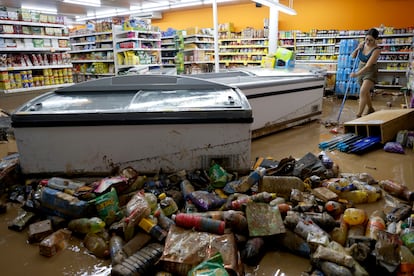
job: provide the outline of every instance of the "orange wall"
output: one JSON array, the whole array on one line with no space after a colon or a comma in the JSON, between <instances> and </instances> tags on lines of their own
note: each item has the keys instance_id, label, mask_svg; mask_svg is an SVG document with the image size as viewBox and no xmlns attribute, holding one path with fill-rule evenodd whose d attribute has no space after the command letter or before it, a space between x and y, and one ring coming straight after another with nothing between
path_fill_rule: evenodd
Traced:
<instances>
[{"instance_id":1,"label":"orange wall","mask_svg":"<svg viewBox=\"0 0 414 276\"><path fill-rule=\"evenodd\" d=\"M413 14L414 12L414 0L293 0L293 8L299 13L295 16L279 13L279 30L295 30L308 31L312 29L337 29L339 30L366 29L383 25L397 28L414 26ZM256 8L254 2L235 5L218 6L218 22L223 23L232 22L238 32L246 27L252 27L256 29L263 29L264 19L269 17L269 9L266 7ZM164 12L162 20L153 20L153 25L159 26L161 30L165 30L169 27L176 29L184 29L188 27L197 27L204 28L213 26L213 16L211 7L206 7L192 10ZM280 3L287 5L289 0L280 0Z\"/></svg>"}]
</instances>

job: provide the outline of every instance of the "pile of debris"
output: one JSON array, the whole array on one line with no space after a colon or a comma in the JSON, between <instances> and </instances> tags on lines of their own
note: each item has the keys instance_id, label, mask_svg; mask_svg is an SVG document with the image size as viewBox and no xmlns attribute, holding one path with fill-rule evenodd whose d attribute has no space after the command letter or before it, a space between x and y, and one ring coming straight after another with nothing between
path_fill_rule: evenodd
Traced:
<instances>
[{"instance_id":1,"label":"pile of debris","mask_svg":"<svg viewBox=\"0 0 414 276\"><path fill-rule=\"evenodd\" d=\"M181 171L168 175L161 171L151 176L139 174L134 168L126 167L114 175L87 181L83 180L58 177L28 180L19 174L19 154L7 156L0 161L0 190L7 200L22 204L18 215L8 227L12 230L19 231L28 230L28 243L39 243L39 254L51 257L67 246L69 237L79 238L90 253L100 258L112 259L111 275L153 275L160 273L175 275L245 275L245 265L256 266L268 250L286 250L294 254L310 259L310 269L303 274L322 275L383 275L399 273L403 275L413 272L414 229L411 204L414 194L404 186L389 180L376 180L367 173L341 173L326 153L322 152L318 155L308 153L299 159L288 157L278 161L258 157L250 174L241 176L234 172L228 172L216 162L207 170ZM387 207L370 215L363 209L357 207L364 203L375 202L384 198ZM7 212L6 206L3 201L1 211Z\"/></svg>"},{"instance_id":2,"label":"pile of debris","mask_svg":"<svg viewBox=\"0 0 414 276\"><path fill-rule=\"evenodd\" d=\"M0 110L0 142L3 141L7 141L7 135L11 127L11 121L10 114L5 111L1 109Z\"/></svg>"}]
</instances>

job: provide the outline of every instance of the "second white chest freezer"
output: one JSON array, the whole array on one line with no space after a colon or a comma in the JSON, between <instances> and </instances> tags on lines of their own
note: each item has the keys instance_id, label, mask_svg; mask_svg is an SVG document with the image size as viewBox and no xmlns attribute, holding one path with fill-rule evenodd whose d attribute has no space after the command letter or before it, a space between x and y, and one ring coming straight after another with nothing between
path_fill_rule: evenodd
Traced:
<instances>
[{"instance_id":1,"label":"second white chest freezer","mask_svg":"<svg viewBox=\"0 0 414 276\"><path fill-rule=\"evenodd\" d=\"M215 81L215 82L238 87L246 96L252 108L254 120L252 127L252 137L255 138L270 134L307 122L321 118L322 110L322 103L324 92L325 83L324 72L312 67L297 67L290 69L251 67L248 68L236 69L223 72L198 74L194 75L196 77Z\"/></svg>"},{"instance_id":2,"label":"second white chest freezer","mask_svg":"<svg viewBox=\"0 0 414 276\"><path fill-rule=\"evenodd\" d=\"M140 172L153 173L161 169L167 173L183 169L208 168L213 160L220 162L226 169L238 171L249 171L250 163L252 110L244 94L237 88L204 80L182 76L158 75L129 75L101 79L82 83L44 94L23 105L12 114L12 124L19 153L22 172L28 174L58 173L67 175L92 174L108 174L120 168L131 166Z\"/></svg>"}]
</instances>

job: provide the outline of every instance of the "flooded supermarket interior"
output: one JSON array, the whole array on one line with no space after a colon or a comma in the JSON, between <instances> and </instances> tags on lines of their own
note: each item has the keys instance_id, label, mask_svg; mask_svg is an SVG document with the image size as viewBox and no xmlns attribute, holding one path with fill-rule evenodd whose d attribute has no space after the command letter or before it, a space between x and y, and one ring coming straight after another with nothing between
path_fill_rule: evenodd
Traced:
<instances>
[{"instance_id":1,"label":"flooded supermarket interior","mask_svg":"<svg viewBox=\"0 0 414 276\"><path fill-rule=\"evenodd\" d=\"M2 253L0 264L2 268L2 275L85 275L111 275L111 260L98 258L88 252L79 239L71 238L69 246L52 257L46 257L39 254L38 244L30 244L27 240L28 236L27 229L20 232L8 229L8 226L17 215L20 203L7 201L7 212L0 215L0 249ZM268 157L278 161L287 157L300 158L309 152L317 154L321 151L318 144L332 139L343 131L342 123L354 120L359 100L355 98L342 99L328 94L323 100L323 112L320 120L310 122L260 138L254 139L251 145L252 165L257 157ZM405 185L410 189L414 189L414 156L413 149L406 148L404 154L385 152L381 146L360 154L345 153L335 149L327 151L328 155L339 168L339 172L352 173L368 173L377 181L389 179ZM272 251L267 251L257 266L245 268L246 275L299 275L310 268L310 260L282 250L277 249ZM381 91L373 95L374 108L378 111L392 109L400 109L406 100L401 93ZM18 150L11 134L8 140L0 143L0 156L2 157L19 151ZM385 203L383 198L377 202L358 205L369 213L383 208ZM344 103L339 123L337 117L342 103Z\"/></svg>"}]
</instances>

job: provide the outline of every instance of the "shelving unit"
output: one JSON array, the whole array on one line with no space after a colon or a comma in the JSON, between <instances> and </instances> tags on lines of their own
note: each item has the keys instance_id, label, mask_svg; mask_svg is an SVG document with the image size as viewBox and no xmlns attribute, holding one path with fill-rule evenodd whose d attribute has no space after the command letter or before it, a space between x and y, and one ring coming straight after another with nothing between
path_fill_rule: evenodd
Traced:
<instances>
[{"instance_id":1,"label":"shelving unit","mask_svg":"<svg viewBox=\"0 0 414 276\"><path fill-rule=\"evenodd\" d=\"M158 67L162 65L161 54L161 32L148 30L117 30L121 28L114 29L114 47L115 69L115 74L118 74L123 71L139 65L152 66L156 66Z\"/></svg>"},{"instance_id":2,"label":"shelving unit","mask_svg":"<svg viewBox=\"0 0 414 276\"><path fill-rule=\"evenodd\" d=\"M16 93L20 92L41 90L70 85L73 83L72 72L72 65L70 56L67 52L70 50L67 30L63 22L56 23L38 22L34 22L11 20L0 20L0 92L5 93Z\"/></svg>"},{"instance_id":3,"label":"shelving unit","mask_svg":"<svg viewBox=\"0 0 414 276\"><path fill-rule=\"evenodd\" d=\"M334 77L337 73L337 68L339 56L339 48L341 40L363 40L365 36L366 30L350 30L344 31L330 30L316 31L316 30L309 33L303 33L299 31L280 31L278 39L279 41L279 46L294 50L296 54L296 63L324 67L327 71L327 89L335 89L335 79ZM405 75L407 71L413 38L414 34L412 28L400 29L385 28L385 32L379 36L380 45L383 49L378 61L379 67L379 83L375 86L378 88L384 88L399 89L406 84L406 80Z\"/></svg>"},{"instance_id":4,"label":"shelving unit","mask_svg":"<svg viewBox=\"0 0 414 276\"><path fill-rule=\"evenodd\" d=\"M222 38L219 42L219 60L220 64L227 68L229 67L252 66L250 65L256 66L260 65L263 57L267 55L268 43L268 38Z\"/></svg>"},{"instance_id":5,"label":"shelving unit","mask_svg":"<svg viewBox=\"0 0 414 276\"><path fill-rule=\"evenodd\" d=\"M177 47L176 46L176 37L174 36L162 36L161 39L161 56L162 66L167 67L175 67L175 57L178 51Z\"/></svg>"},{"instance_id":6,"label":"shelving unit","mask_svg":"<svg viewBox=\"0 0 414 276\"><path fill-rule=\"evenodd\" d=\"M185 74L190 74L202 72L210 72L213 70L214 60L214 36L207 34L188 34L183 36L184 42L183 59L184 57Z\"/></svg>"},{"instance_id":7,"label":"shelving unit","mask_svg":"<svg viewBox=\"0 0 414 276\"><path fill-rule=\"evenodd\" d=\"M411 46L413 42L413 33L397 33L395 34L385 34L380 36L381 42L379 45L383 49L378 61L379 67L379 71L381 74L381 78L378 87L398 88L398 89L406 85L407 81L405 75L409 66L410 54L412 50Z\"/></svg>"},{"instance_id":8,"label":"shelving unit","mask_svg":"<svg viewBox=\"0 0 414 276\"><path fill-rule=\"evenodd\" d=\"M76 82L80 82L96 78L107 76L113 76L115 73L113 39L112 28L107 30L98 32L83 29L70 36L70 41L72 50L70 52L72 55L72 62L74 65L74 73Z\"/></svg>"}]
</instances>

